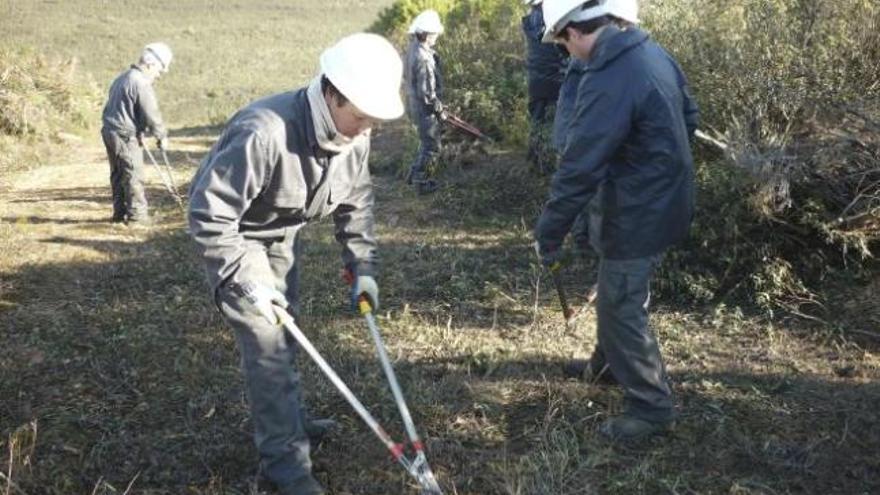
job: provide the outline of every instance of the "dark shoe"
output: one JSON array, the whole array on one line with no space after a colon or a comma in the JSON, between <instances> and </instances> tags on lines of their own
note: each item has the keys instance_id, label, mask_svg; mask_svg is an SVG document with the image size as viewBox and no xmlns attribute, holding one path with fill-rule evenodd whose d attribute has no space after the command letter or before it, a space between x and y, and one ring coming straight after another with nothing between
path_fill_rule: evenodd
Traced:
<instances>
[{"instance_id":1,"label":"dark shoe","mask_svg":"<svg viewBox=\"0 0 880 495\"><path fill-rule=\"evenodd\" d=\"M607 364L603 366L598 370L593 367L591 360L587 359L576 359L566 363L563 367L563 373L565 377L576 379L592 384L616 385L617 381L613 376Z\"/></svg>"},{"instance_id":2,"label":"dark shoe","mask_svg":"<svg viewBox=\"0 0 880 495\"><path fill-rule=\"evenodd\" d=\"M416 188L417 194L421 195L430 194L435 192L440 188L439 184L435 181L430 179L424 181L414 182Z\"/></svg>"},{"instance_id":3,"label":"dark shoe","mask_svg":"<svg viewBox=\"0 0 880 495\"><path fill-rule=\"evenodd\" d=\"M304 429L306 434L309 439L310 445L312 449L318 448L323 441L329 435L338 428L338 423L331 419L312 419L304 421Z\"/></svg>"},{"instance_id":4,"label":"dark shoe","mask_svg":"<svg viewBox=\"0 0 880 495\"><path fill-rule=\"evenodd\" d=\"M125 220L126 225L130 227L139 227L144 228L152 226L152 220L150 216L139 216L135 217L130 217Z\"/></svg>"},{"instance_id":5,"label":"dark shoe","mask_svg":"<svg viewBox=\"0 0 880 495\"><path fill-rule=\"evenodd\" d=\"M307 476L287 485L281 486L277 488L278 495L325 495L326 491L315 478L310 475Z\"/></svg>"},{"instance_id":6,"label":"dark shoe","mask_svg":"<svg viewBox=\"0 0 880 495\"><path fill-rule=\"evenodd\" d=\"M641 440L655 435L665 433L672 429L675 423L671 420L659 422L653 422L626 415L621 415L607 420L600 425L598 430L601 435L613 441L630 442Z\"/></svg>"}]
</instances>

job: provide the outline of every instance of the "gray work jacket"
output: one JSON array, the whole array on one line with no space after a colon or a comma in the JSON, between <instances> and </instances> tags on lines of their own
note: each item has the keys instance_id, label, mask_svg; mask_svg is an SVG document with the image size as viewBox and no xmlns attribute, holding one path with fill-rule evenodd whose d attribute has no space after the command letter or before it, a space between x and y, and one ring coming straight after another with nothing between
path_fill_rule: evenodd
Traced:
<instances>
[{"instance_id":1,"label":"gray work jacket","mask_svg":"<svg viewBox=\"0 0 880 495\"><path fill-rule=\"evenodd\" d=\"M116 78L110 88L108 100L103 110L102 121L104 128L126 137L149 134L163 140L167 135L151 80L136 66L136 65L132 66Z\"/></svg>"},{"instance_id":2,"label":"gray work jacket","mask_svg":"<svg viewBox=\"0 0 880 495\"><path fill-rule=\"evenodd\" d=\"M535 230L535 235L544 251L558 250L575 219L596 196L599 216L590 223L599 226L598 232L590 231L590 242L602 256L611 259L631 259L658 254L687 235L693 215L694 189L694 172L690 141L698 122L698 109L689 92L687 80L675 60L643 31L633 28L623 31L610 24L599 36L578 86L575 109L565 133L560 166L553 178L550 198L546 204Z\"/></svg>"},{"instance_id":3,"label":"gray work jacket","mask_svg":"<svg viewBox=\"0 0 880 495\"><path fill-rule=\"evenodd\" d=\"M238 112L228 123L223 133L200 165L190 188L189 224L192 236L202 251L210 284L214 292L227 281L243 282L234 278L248 240L270 242L283 240L292 230L332 213L336 227L336 238L343 246L343 263L360 274L373 274L377 259L372 208L374 201L370 174L368 169L369 137L358 138L348 150L337 154L326 152L318 146L306 90L299 89L258 100Z\"/></svg>"},{"instance_id":4,"label":"gray work jacket","mask_svg":"<svg viewBox=\"0 0 880 495\"><path fill-rule=\"evenodd\" d=\"M435 51L421 43L414 36L408 48L406 56L406 65L404 72L405 87L411 111L421 111L427 108L433 108L436 102L441 102L443 95L443 83L440 63Z\"/></svg>"}]
</instances>

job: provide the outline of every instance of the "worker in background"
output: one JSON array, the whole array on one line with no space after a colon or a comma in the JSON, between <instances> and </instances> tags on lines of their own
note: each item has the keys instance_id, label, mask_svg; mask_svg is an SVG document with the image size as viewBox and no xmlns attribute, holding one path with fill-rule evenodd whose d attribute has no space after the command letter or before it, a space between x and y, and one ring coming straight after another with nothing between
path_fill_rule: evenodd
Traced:
<instances>
[{"instance_id":1,"label":"worker in background","mask_svg":"<svg viewBox=\"0 0 880 495\"><path fill-rule=\"evenodd\" d=\"M433 10L426 10L415 17L408 30L411 38L406 55L404 78L408 115L418 130L419 144L417 155L407 175L407 183L414 186L418 194L426 194L434 192L439 188L437 182L427 176L435 168L441 149L441 122L446 116L443 101L443 85L442 70L439 58L433 47L444 30L439 14Z\"/></svg>"},{"instance_id":2,"label":"worker in background","mask_svg":"<svg viewBox=\"0 0 880 495\"><path fill-rule=\"evenodd\" d=\"M113 206L112 222L136 223L143 224L150 221L144 185L144 168L142 147L146 136L150 135L155 138L160 149L167 148L167 131L163 122L153 84L163 74L168 72L174 54L166 43L156 42L145 46L137 63L132 65L115 79L111 86L108 99L103 111L101 132L110 165L110 178Z\"/></svg>"},{"instance_id":3,"label":"worker in background","mask_svg":"<svg viewBox=\"0 0 880 495\"><path fill-rule=\"evenodd\" d=\"M551 136L557 100L569 58L566 52L557 45L541 43L545 28L541 6L542 0L524 0L524 3L531 6L529 13L522 18L522 29L527 43L527 56L526 60L528 91L528 109L530 121L530 129L528 151L528 158L537 172L548 175L556 170L557 154L552 145Z\"/></svg>"}]
</instances>

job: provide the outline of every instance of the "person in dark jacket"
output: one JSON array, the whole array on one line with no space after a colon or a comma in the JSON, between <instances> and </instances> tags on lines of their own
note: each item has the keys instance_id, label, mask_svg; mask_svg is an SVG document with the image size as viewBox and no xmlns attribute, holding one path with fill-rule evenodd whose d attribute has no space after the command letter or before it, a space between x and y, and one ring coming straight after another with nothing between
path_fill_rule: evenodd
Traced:
<instances>
[{"instance_id":1,"label":"person in dark jacket","mask_svg":"<svg viewBox=\"0 0 880 495\"><path fill-rule=\"evenodd\" d=\"M277 313L289 307L298 314L298 285L301 253L300 230L306 225L329 215L333 218L345 268L352 277L351 300L354 309L360 296L366 296L375 310L379 305L379 290L374 277L377 265L373 210L374 199L368 163L371 127L378 121L396 119L405 112L399 93L403 66L399 55L391 44L379 35L359 33L344 38L320 56L320 74L307 87L257 100L234 115L196 173L190 189L189 224L191 233L203 256L214 301L237 337L255 431L254 438L261 460L261 473L284 495L313 495L326 493L311 473L309 436L317 436L328 426L326 421L307 420L300 395L299 374L295 366L295 343L281 327Z\"/></svg>"},{"instance_id":2,"label":"person in dark jacket","mask_svg":"<svg viewBox=\"0 0 880 495\"><path fill-rule=\"evenodd\" d=\"M445 108L442 101L443 93L443 85L442 70L439 58L433 48L438 38L444 31L438 12L429 9L419 14L410 25L409 32L411 39L406 55L406 61L404 77L408 114L413 123L417 127L420 143L417 155L407 175L407 183L414 185L419 195L435 192L438 188L437 182L427 176L435 164L441 151L441 121L445 119Z\"/></svg>"},{"instance_id":3,"label":"person in dark jacket","mask_svg":"<svg viewBox=\"0 0 880 495\"><path fill-rule=\"evenodd\" d=\"M586 71L586 63L576 58L570 58L560 89L553 118L552 145L556 156L561 155L565 142L567 130L573 119L576 106L577 90L582 77ZM576 218L571 230L571 234L578 253L584 258L589 257L592 252L589 242L589 231L590 205Z\"/></svg>"},{"instance_id":4,"label":"person in dark jacket","mask_svg":"<svg viewBox=\"0 0 880 495\"><path fill-rule=\"evenodd\" d=\"M113 207L112 222L141 223L149 220L148 206L144 187L143 154L142 149L144 136L151 135L157 139L159 148L165 149L167 142L167 133L152 84L164 73L168 72L172 58L172 52L166 44L158 42L149 44L145 47L138 62L116 78L111 86L108 99L102 114L102 135L110 165L110 177Z\"/></svg>"},{"instance_id":5,"label":"person in dark jacket","mask_svg":"<svg viewBox=\"0 0 880 495\"><path fill-rule=\"evenodd\" d=\"M568 61L568 56L560 47L542 42L545 27L541 7L542 0L525 0L531 7L529 13L522 18L522 28L527 44L527 54L526 65L528 77L527 82L528 87L530 127L528 157L538 173L551 174L556 169L557 155L551 145L551 128L562 81Z\"/></svg>"},{"instance_id":6,"label":"person in dark jacket","mask_svg":"<svg viewBox=\"0 0 880 495\"><path fill-rule=\"evenodd\" d=\"M595 197L596 204L590 218L590 242L600 258L597 307L598 345L583 369L585 377L597 380L606 366L611 373L604 378L615 380L625 389L625 410L621 416L610 418L600 426L600 433L615 439L630 440L665 431L674 421L673 398L656 338L648 325L649 285L654 272L666 249L685 238L693 216L694 176L690 140L697 127L698 112L685 77L675 60L644 32L623 22L637 11L635 0L545 0L543 8L549 30L544 39L565 45L571 55L587 63L577 92L576 107L564 132L561 164L553 178L551 193L534 230L538 252L545 264L551 267L560 260L563 240L575 219Z\"/></svg>"}]
</instances>

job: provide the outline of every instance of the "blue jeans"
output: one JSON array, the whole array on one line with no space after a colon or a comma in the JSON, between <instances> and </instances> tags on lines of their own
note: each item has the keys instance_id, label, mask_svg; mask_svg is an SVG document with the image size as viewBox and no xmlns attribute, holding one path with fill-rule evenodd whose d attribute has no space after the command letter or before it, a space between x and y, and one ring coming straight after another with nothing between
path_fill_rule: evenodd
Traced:
<instances>
[{"instance_id":1,"label":"blue jeans","mask_svg":"<svg viewBox=\"0 0 880 495\"><path fill-rule=\"evenodd\" d=\"M662 259L662 254L647 257L625 260L600 259L599 268L597 305L598 334L596 350L593 357L595 370L607 363L613 376L624 389L625 414L654 422L669 422L674 416L672 391L668 383L665 368L656 337L649 326L650 283L656 268Z\"/></svg>"}]
</instances>

